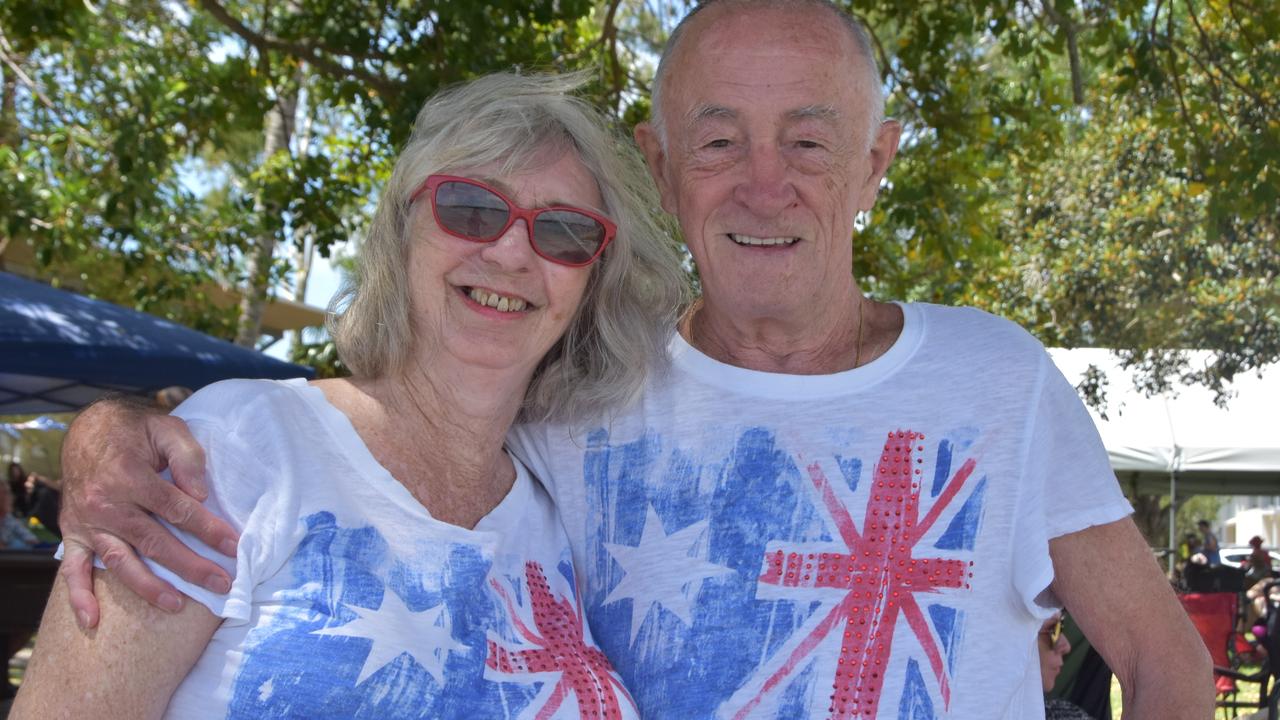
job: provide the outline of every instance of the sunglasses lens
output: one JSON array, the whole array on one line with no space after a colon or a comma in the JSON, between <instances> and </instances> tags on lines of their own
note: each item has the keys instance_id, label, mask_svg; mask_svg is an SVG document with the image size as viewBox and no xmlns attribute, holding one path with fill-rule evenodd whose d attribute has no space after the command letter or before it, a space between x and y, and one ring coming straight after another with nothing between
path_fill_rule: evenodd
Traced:
<instances>
[{"instance_id":1,"label":"sunglasses lens","mask_svg":"<svg viewBox=\"0 0 1280 720\"><path fill-rule=\"evenodd\" d=\"M483 187L461 182L444 182L437 188L434 199L437 218L443 229L453 234L476 240L493 240L506 225L510 212L507 203L500 197Z\"/></svg>"},{"instance_id":2,"label":"sunglasses lens","mask_svg":"<svg viewBox=\"0 0 1280 720\"><path fill-rule=\"evenodd\" d=\"M577 265L589 262L599 250L606 237L606 229L600 222L584 214L566 210L548 210L538 214L533 233L533 241L540 253L549 258L564 263Z\"/></svg>"}]
</instances>

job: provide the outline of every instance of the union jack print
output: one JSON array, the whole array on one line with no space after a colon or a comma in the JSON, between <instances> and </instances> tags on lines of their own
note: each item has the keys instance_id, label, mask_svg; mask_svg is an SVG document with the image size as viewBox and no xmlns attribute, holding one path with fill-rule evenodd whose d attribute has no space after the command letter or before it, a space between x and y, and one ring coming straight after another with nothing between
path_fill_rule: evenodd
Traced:
<instances>
[{"instance_id":1,"label":"union jack print","mask_svg":"<svg viewBox=\"0 0 1280 720\"><path fill-rule=\"evenodd\" d=\"M926 434L914 429L867 435L855 428L843 431L835 446L751 425L694 450L656 431L615 444L606 429L589 436L585 463L592 539L586 549L584 605L594 637L612 660L645 718L680 720L691 717L775 720L881 718L936 720L957 704L952 695L974 591L969 589L986 500L979 431L965 426ZM839 447L869 447L876 454L869 459L838 454Z\"/></svg>"},{"instance_id":2,"label":"union jack print","mask_svg":"<svg viewBox=\"0 0 1280 720\"><path fill-rule=\"evenodd\" d=\"M945 510L974 471L976 463L971 458L958 469L922 520L920 514L922 469L923 433L903 431L890 432L873 475L874 488L866 507L861 533L818 464L808 465L808 475L847 552L814 551L797 544L770 543L759 583L797 589L834 588L845 594L791 651L784 663L765 680L762 691L735 714L735 718L748 718L764 694L774 690L826 636L834 632L843 634L836 666L832 670L829 718L876 718L892 647L895 624L901 614L920 643L941 690L944 705L949 702L949 682L940 651L915 595L937 592L939 588L967 588L973 562L920 556L916 546Z\"/></svg>"},{"instance_id":3,"label":"union jack print","mask_svg":"<svg viewBox=\"0 0 1280 720\"><path fill-rule=\"evenodd\" d=\"M549 696L532 717L536 720L551 718L570 693L576 699L580 717L584 720L616 720L623 717L622 706L634 707L630 697L617 678L609 661L600 650L585 643L581 602L553 596L540 563L529 561L525 565L534 629L526 625L506 589L497 580L491 579L492 586L505 603L517 631L523 639L534 646L530 649L510 648L491 634L488 640L487 668L502 680L548 681L554 684Z\"/></svg>"}]
</instances>

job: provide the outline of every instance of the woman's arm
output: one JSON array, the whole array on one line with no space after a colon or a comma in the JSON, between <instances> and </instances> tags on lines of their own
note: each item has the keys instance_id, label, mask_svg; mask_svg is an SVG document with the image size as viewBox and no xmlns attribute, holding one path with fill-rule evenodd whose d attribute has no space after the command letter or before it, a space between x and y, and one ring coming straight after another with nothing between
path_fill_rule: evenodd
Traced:
<instances>
[{"instance_id":1,"label":"woman's arm","mask_svg":"<svg viewBox=\"0 0 1280 720\"><path fill-rule=\"evenodd\" d=\"M129 719L158 718L163 714L173 693L201 655L222 620L199 603L187 602L177 614L158 610L126 588L119 578L107 572L93 571L93 590L104 610L96 629L80 630L67 599L67 583L61 578L56 582L39 629L35 651L10 714L11 720L73 718Z\"/></svg>"}]
</instances>

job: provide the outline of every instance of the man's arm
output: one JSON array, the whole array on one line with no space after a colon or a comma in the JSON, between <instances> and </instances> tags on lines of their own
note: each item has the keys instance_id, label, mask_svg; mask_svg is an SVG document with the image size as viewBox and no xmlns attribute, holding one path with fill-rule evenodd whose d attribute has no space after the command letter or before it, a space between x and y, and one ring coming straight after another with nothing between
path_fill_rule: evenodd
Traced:
<instances>
[{"instance_id":1,"label":"man's arm","mask_svg":"<svg viewBox=\"0 0 1280 720\"><path fill-rule=\"evenodd\" d=\"M91 405L73 423L61 449L64 485L59 523L63 532L64 554L60 570L77 623L85 629L96 626L100 614L92 580L92 563L95 553L123 585L156 606L175 613L183 607L182 594L153 574L139 558L139 553L169 568L182 578L216 592L227 592L231 580L221 567L195 553L175 538L153 517L153 513L227 555L234 556L237 534L227 523L211 514L200 503L208 496L204 480L204 454L181 420L161 413L158 409L119 397ZM157 474L167 467L172 472L173 485Z\"/></svg>"},{"instance_id":2,"label":"man's arm","mask_svg":"<svg viewBox=\"0 0 1280 720\"><path fill-rule=\"evenodd\" d=\"M1093 643L1121 682L1126 720L1203 720L1213 717L1215 696L1211 658L1132 520L1127 518L1052 539L1049 547L1055 575L1051 588L1077 621L1087 638Z\"/></svg>"},{"instance_id":3,"label":"man's arm","mask_svg":"<svg viewBox=\"0 0 1280 720\"><path fill-rule=\"evenodd\" d=\"M188 603L186 608L175 614L161 612L143 602L113 574L95 570L92 585L106 611L102 623L93 631L78 628L67 605L67 584L56 581L38 633L38 643L11 712L13 720L57 718L93 718L129 720L161 717L179 683L186 677L222 620L199 603Z\"/></svg>"}]
</instances>

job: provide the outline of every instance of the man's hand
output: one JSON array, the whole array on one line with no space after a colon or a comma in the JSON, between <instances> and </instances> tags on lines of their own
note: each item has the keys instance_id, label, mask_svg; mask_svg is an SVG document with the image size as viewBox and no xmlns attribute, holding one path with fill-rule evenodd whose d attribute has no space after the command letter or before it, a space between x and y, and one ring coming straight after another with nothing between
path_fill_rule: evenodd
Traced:
<instances>
[{"instance_id":1,"label":"man's hand","mask_svg":"<svg viewBox=\"0 0 1280 720\"><path fill-rule=\"evenodd\" d=\"M80 627L93 628L98 622L98 604L93 592L92 567L94 554L125 586L155 606L175 613L183 607L183 596L168 583L155 576L139 558L139 553L170 569L184 579L217 592L228 592L231 580L221 567L195 553L166 530L151 513L186 531L228 556L235 556L237 533L200 504L208 496L204 480L204 453L181 420L124 398L95 403L83 412L72 425L61 449L64 483L60 519L65 549L60 572L68 587L70 601ZM168 467L175 484L171 484L157 474Z\"/></svg>"}]
</instances>

